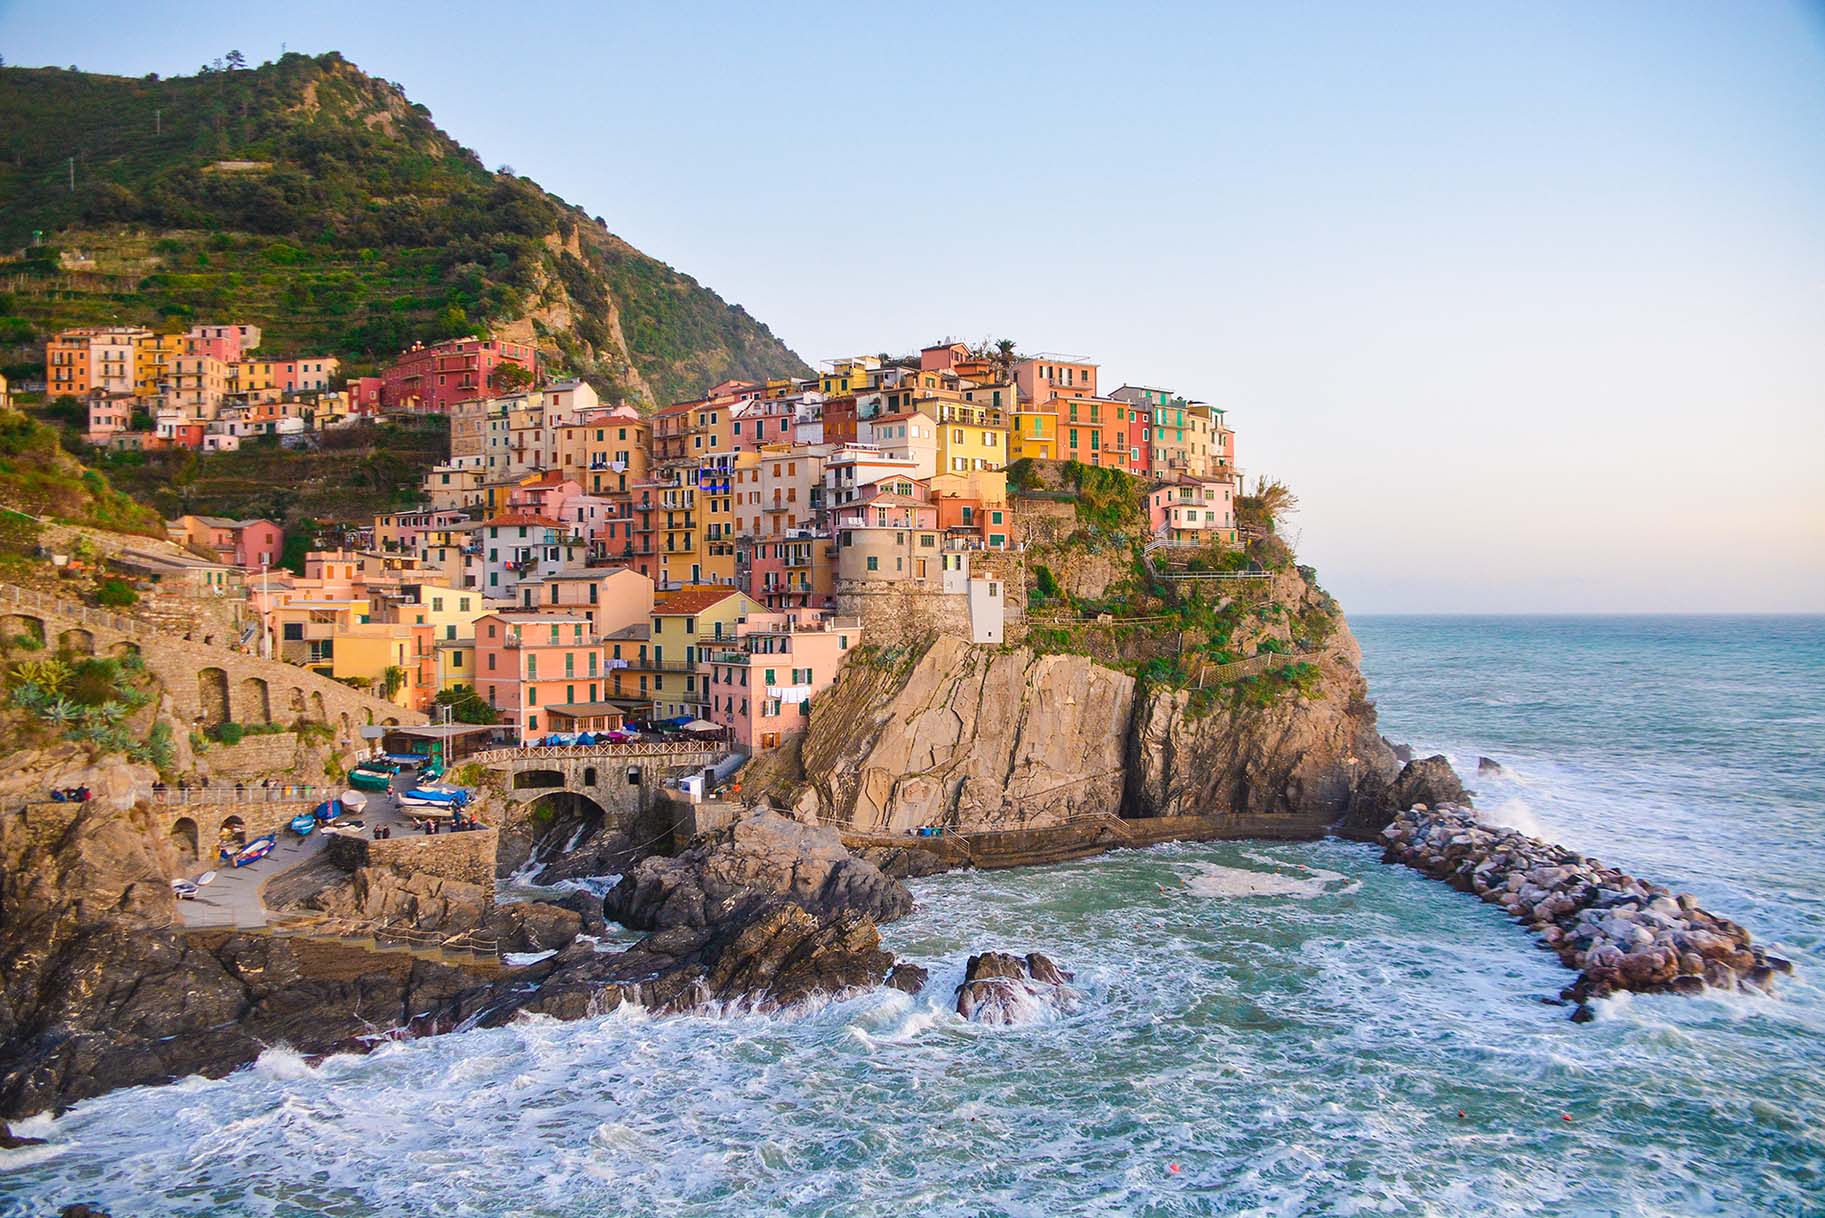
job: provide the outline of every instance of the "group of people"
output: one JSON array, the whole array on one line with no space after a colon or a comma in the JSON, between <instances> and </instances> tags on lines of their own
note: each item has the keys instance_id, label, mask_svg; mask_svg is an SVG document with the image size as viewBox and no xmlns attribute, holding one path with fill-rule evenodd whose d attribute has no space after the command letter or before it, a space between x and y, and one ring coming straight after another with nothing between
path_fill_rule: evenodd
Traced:
<instances>
[{"instance_id":1,"label":"group of people","mask_svg":"<svg viewBox=\"0 0 1825 1218\"><path fill-rule=\"evenodd\" d=\"M90 790L87 786L78 786L63 788L53 788L50 793L50 799L55 802L70 802L87 803L92 797Z\"/></svg>"}]
</instances>

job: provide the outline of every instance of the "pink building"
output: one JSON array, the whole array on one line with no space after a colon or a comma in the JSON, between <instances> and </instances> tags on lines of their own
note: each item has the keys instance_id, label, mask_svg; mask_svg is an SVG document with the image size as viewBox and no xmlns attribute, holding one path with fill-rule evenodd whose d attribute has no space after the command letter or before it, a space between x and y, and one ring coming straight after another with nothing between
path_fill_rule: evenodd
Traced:
<instances>
[{"instance_id":1,"label":"pink building","mask_svg":"<svg viewBox=\"0 0 1825 1218\"><path fill-rule=\"evenodd\" d=\"M327 391L332 378L338 373L340 366L339 360L333 357L317 356L273 361L274 388L286 393Z\"/></svg>"},{"instance_id":2,"label":"pink building","mask_svg":"<svg viewBox=\"0 0 1825 1218\"><path fill-rule=\"evenodd\" d=\"M454 403L495 396L501 389L494 374L504 365L516 365L528 375L536 375L536 353L530 346L500 340L471 338L441 342L430 346L414 345L384 371L380 404L386 409L445 415Z\"/></svg>"},{"instance_id":3,"label":"pink building","mask_svg":"<svg viewBox=\"0 0 1825 1218\"><path fill-rule=\"evenodd\" d=\"M89 444L106 445L113 436L128 429L131 421L133 399L129 397L113 397L98 395L90 399L88 407L88 426L85 438Z\"/></svg>"},{"instance_id":4,"label":"pink building","mask_svg":"<svg viewBox=\"0 0 1825 1218\"><path fill-rule=\"evenodd\" d=\"M759 451L764 444L793 444L799 402L798 398L763 398L740 403L731 408L731 448L737 451Z\"/></svg>"},{"instance_id":5,"label":"pink building","mask_svg":"<svg viewBox=\"0 0 1825 1218\"><path fill-rule=\"evenodd\" d=\"M243 568L276 567L282 557L285 536L283 528L272 521L255 518L239 520L210 516L186 515L166 524L168 537L196 553L207 555L219 562Z\"/></svg>"},{"instance_id":6,"label":"pink building","mask_svg":"<svg viewBox=\"0 0 1825 1218\"><path fill-rule=\"evenodd\" d=\"M710 720L728 728L735 747L751 753L776 748L787 739L804 731L809 721L811 700L837 682L841 665L861 637L860 623L854 619L839 619L821 612L800 611L751 614L737 625L733 648L708 649Z\"/></svg>"},{"instance_id":7,"label":"pink building","mask_svg":"<svg viewBox=\"0 0 1825 1218\"><path fill-rule=\"evenodd\" d=\"M258 347L262 337L259 327L245 324L224 325L196 325L185 334L187 354L209 356L228 364L237 362L248 352Z\"/></svg>"},{"instance_id":8,"label":"pink building","mask_svg":"<svg viewBox=\"0 0 1825 1218\"><path fill-rule=\"evenodd\" d=\"M1234 515L1234 486L1228 478L1203 478L1183 476L1175 481L1156 486L1147 493L1150 528L1172 540L1196 545L1216 541L1235 541L1237 537Z\"/></svg>"},{"instance_id":9,"label":"pink building","mask_svg":"<svg viewBox=\"0 0 1825 1218\"><path fill-rule=\"evenodd\" d=\"M608 689L603 644L593 625L579 612L563 610L553 612L510 611L484 615L475 624L475 674L477 695L498 711L523 745L554 731L571 731L579 719L597 720L612 713L618 728L619 714L602 708Z\"/></svg>"},{"instance_id":10,"label":"pink building","mask_svg":"<svg viewBox=\"0 0 1825 1218\"><path fill-rule=\"evenodd\" d=\"M384 385L384 377L360 377L349 381L347 389L355 414L374 414L380 411Z\"/></svg>"}]
</instances>

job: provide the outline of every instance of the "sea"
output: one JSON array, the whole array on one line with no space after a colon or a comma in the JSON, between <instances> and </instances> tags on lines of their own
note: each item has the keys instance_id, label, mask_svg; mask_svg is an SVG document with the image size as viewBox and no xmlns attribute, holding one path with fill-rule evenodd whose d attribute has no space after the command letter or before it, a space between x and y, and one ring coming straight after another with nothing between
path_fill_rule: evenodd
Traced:
<instances>
[{"instance_id":1,"label":"sea","mask_svg":"<svg viewBox=\"0 0 1825 1218\"><path fill-rule=\"evenodd\" d=\"M915 882L918 913L885 929L889 947L933 972L921 997L885 991L784 1016L653 1018L632 1010L572 1024L540 1019L310 1062L280 1045L231 1077L120 1091L17 1126L48 1144L0 1154L0 1215L47 1215L74 1201L129 1215L1061 1215L1817 1215L1825 1202L1825 617L1369 617L1354 622L1386 736L1453 759L1487 814L1693 894L1796 963L1776 993L1605 999L1591 1024L1574 1025L1556 995L1572 976L1499 911L1344 841L1172 845L1039 870L950 875ZM948 1008L969 953L1041 950L1075 973L1075 998L1006 1028L964 1024Z\"/></svg>"}]
</instances>

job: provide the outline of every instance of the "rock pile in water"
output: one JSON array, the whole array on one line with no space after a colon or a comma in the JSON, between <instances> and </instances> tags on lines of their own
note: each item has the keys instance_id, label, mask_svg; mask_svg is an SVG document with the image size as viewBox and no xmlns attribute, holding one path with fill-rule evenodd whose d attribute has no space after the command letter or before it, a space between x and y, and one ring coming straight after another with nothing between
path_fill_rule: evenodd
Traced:
<instances>
[{"instance_id":1,"label":"rock pile in water","mask_svg":"<svg viewBox=\"0 0 1825 1218\"><path fill-rule=\"evenodd\" d=\"M1530 927L1580 977L1560 995L1579 1004L1573 1018L1583 1022L1592 1016L1586 1001L1619 991L1696 993L1706 988L1768 990L1776 973L1792 971L1790 963L1753 945L1749 933L1736 923L1701 909L1693 897L1641 880L1571 850L1507 828L1483 824L1470 809L1446 803L1429 810L1423 803L1399 814L1382 833L1385 862L1400 862L1500 906Z\"/></svg>"},{"instance_id":2,"label":"rock pile in water","mask_svg":"<svg viewBox=\"0 0 1825 1218\"><path fill-rule=\"evenodd\" d=\"M1076 994L1069 984L1074 975L1059 968L1051 959L1039 953L1029 953L1023 957L1001 952L989 952L969 957L963 983L956 988L957 1012L971 1022L999 1025L1025 1023L1044 1007L1066 1010L1075 1005Z\"/></svg>"}]
</instances>

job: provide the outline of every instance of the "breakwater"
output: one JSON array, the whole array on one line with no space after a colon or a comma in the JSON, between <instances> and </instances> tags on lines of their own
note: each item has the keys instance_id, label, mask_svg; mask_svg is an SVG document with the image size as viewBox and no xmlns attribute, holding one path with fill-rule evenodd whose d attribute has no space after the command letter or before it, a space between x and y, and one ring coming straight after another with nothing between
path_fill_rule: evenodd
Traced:
<instances>
[{"instance_id":1,"label":"breakwater","mask_svg":"<svg viewBox=\"0 0 1825 1218\"><path fill-rule=\"evenodd\" d=\"M1706 988L1768 990L1776 973L1791 971L1790 963L1755 946L1748 931L1734 922L1700 908L1694 898L1637 878L1577 852L1509 828L1486 825L1470 809L1447 804L1431 809L1422 804L1399 814L1382 833L1385 862L1399 862L1502 907L1536 933L1579 978L1560 995L1579 1004L1573 1019L1590 1019L1588 1000L1620 991L1696 993Z\"/></svg>"}]
</instances>

